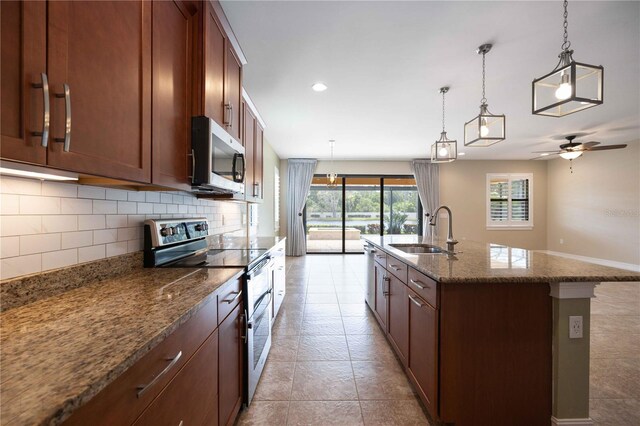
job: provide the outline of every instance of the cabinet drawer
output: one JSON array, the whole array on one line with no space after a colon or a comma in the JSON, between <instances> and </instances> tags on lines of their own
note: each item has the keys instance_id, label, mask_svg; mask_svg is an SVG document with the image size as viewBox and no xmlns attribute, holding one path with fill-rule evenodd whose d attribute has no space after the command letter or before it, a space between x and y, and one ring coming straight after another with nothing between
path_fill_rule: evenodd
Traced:
<instances>
[{"instance_id":1,"label":"cabinet drawer","mask_svg":"<svg viewBox=\"0 0 640 426\"><path fill-rule=\"evenodd\" d=\"M403 283L407 284L407 270L408 268L406 264L399 260L391 256L387 256L387 262L386 269L392 274L401 280Z\"/></svg>"},{"instance_id":2,"label":"cabinet drawer","mask_svg":"<svg viewBox=\"0 0 640 426\"><path fill-rule=\"evenodd\" d=\"M214 297L190 319L171 334L86 404L80 408L67 420L66 425L100 425L131 424L154 399L167 384L185 364L198 348L217 327L217 304ZM147 385L142 392L138 387Z\"/></svg>"},{"instance_id":3,"label":"cabinet drawer","mask_svg":"<svg viewBox=\"0 0 640 426\"><path fill-rule=\"evenodd\" d=\"M431 305L436 308L438 307L437 292L437 282L412 268L409 268L408 275L408 286L419 295L427 302Z\"/></svg>"},{"instance_id":4,"label":"cabinet drawer","mask_svg":"<svg viewBox=\"0 0 640 426\"><path fill-rule=\"evenodd\" d=\"M220 324L237 305L243 299L242 290L242 277L232 282L227 283L223 289L222 288L218 295L218 324Z\"/></svg>"},{"instance_id":5,"label":"cabinet drawer","mask_svg":"<svg viewBox=\"0 0 640 426\"><path fill-rule=\"evenodd\" d=\"M374 260L382 266L386 268L387 257L386 253L382 251L379 249L375 248L373 252L374 256Z\"/></svg>"},{"instance_id":6,"label":"cabinet drawer","mask_svg":"<svg viewBox=\"0 0 640 426\"><path fill-rule=\"evenodd\" d=\"M213 425L217 421L218 411L218 331L216 330L206 341L153 402L135 422L135 426L178 425Z\"/></svg>"}]
</instances>

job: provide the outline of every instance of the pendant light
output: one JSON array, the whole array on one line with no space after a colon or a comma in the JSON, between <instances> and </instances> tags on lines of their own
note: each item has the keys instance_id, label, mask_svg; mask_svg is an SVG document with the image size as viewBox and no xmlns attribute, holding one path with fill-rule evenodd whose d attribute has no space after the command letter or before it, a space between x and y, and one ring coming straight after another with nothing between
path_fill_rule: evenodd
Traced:
<instances>
[{"instance_id":1,"label":"pendant light","mask_svg":"<svg viewBox=\"0 0 640 426\"><path fill-rule=\"evenodd\" d=\"M448 140L445 128L445 94L449 91L449 87L442 87L439 91L442 95L442 130L440 138L431 147L431 163L440 163L451 162L457 159L457 140Z\"/></svg>"},{"instance_id":2,"label":"pendant light","mask_svg":"<svg viewBox=\"0 0 640 426\"><path fill-rule=\"evenodd\" d=\"M575 62L572 56L574 51L570 49L571 44L568 38L568 0L563 2L564 10L564 36L558 63L553 71L542 77L532 80L532 113L538 115L560 117L580 111L603 103L603 81L604 67Z\"/></svg>"},{"instance_id":3,"label":"pendant light","mask_svg":"<svg viewBox=\"0 0 640 426\"><path fill-rule=\"evenodd\" d=\"M327 187L328 187L332 188L337 186L337 182L338 178L336 173L334 172L331 172L327 173ZM335 140L329 140L330 147L331 153L330 170L334 170L333 158L334 156L334 148Z\"/></svg>"},{"instance_id":4,"label":"pendant light","mask_svg":"<svg viewBox=\"0 0 640 426\"><path fill-rule=\"evenodd\" d=\"M477 49L477 53L482 55L482 96L479 115L470 121L465 123L464 130L464 146L480 146L484 147L492 145L505 139L505 115L494 115L489 112L485 91L486 86L485 79L486 71L485 56L492 48L492 44L483 44Z\"/></svg>"}]
</instances>

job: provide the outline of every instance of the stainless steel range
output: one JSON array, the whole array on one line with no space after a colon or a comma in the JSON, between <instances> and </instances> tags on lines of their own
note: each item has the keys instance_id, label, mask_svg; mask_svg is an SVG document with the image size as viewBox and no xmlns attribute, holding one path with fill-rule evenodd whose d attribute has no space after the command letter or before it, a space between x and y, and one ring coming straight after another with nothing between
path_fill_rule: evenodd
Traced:
<instances>
[{"instance_id":1,"label":"stainless steel range","mask_svg":"<svg viewBox=\"0 0 640 426\"><path fill-rule=\"evenodd\" d=\"M209 228L206 218L187 218L179 219L147 220L144 227L144 267L232 268L245 268L243 291L245 314L245 403L249 406L254 394L271 346L271 329L273 314L273 278L274 262L266 249L210 249L206 238Z\"/></svg>"}]
</instances>

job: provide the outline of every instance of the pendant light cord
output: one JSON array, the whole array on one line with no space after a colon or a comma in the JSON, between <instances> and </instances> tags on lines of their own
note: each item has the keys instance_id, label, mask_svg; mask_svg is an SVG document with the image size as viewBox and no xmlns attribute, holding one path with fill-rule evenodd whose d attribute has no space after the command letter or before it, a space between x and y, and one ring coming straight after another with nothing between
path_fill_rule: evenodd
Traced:
<instances>
[{"instance_id":1,"label":"pendant light cord","mask_svg":"<svg viewBox=\"0 0 640 426\"><path fill-rule=\"evenodd\" d=\"M481 104L483 104L483 105L487 103L487 100L485 94L486 87L485 84L485 73L486 75L485 68L485 58L486 54L484 51L482 54L482 71L483 69L482 76L482 95Z\"/></svg>"},{"instance_id":2,"label":"pendant light cord","mask_svg":"<svg viewBox=\"0 0 640 426\"><path fill-rule=\"evenodd\" d=\"M445 91L442 91L442 131L445 132Z\"/></svg>"},{"instance_id":3,"label":"pendant light cord","mask_svg":"<svg viewBox=\"0 0 640 426\"><path fill-rule=\"evenodd\" d=\"M564 8L564 21L563 26L564 30L563 39L563 43L561 47L563 51L569 50L571 43L568 39L568 0L564 0L563 6Z\"/></svg>"}]
</instances>

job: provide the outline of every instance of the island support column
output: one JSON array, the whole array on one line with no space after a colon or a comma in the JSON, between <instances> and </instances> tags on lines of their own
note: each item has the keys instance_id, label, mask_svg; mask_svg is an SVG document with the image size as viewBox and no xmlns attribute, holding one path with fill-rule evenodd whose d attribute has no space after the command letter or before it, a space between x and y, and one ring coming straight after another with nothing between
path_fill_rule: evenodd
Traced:
<instances>
[{"instance_id":1,"label":"island support column","mask_svg":"<svg viewBox=\"0 0 640 426\"><path fill-rule=\"evenodd\" d=\"M583 426L594 425L589 415L589 376L590 354L590 300L594 295L594 289L598 282L561 282L559 283L550 283L550 295L553 299L553 340L552 344L553 360L552 416L551 425ZM581 316L583 323L583 338L570 338L569 316Z\"/></svg>"}]
</instances>

